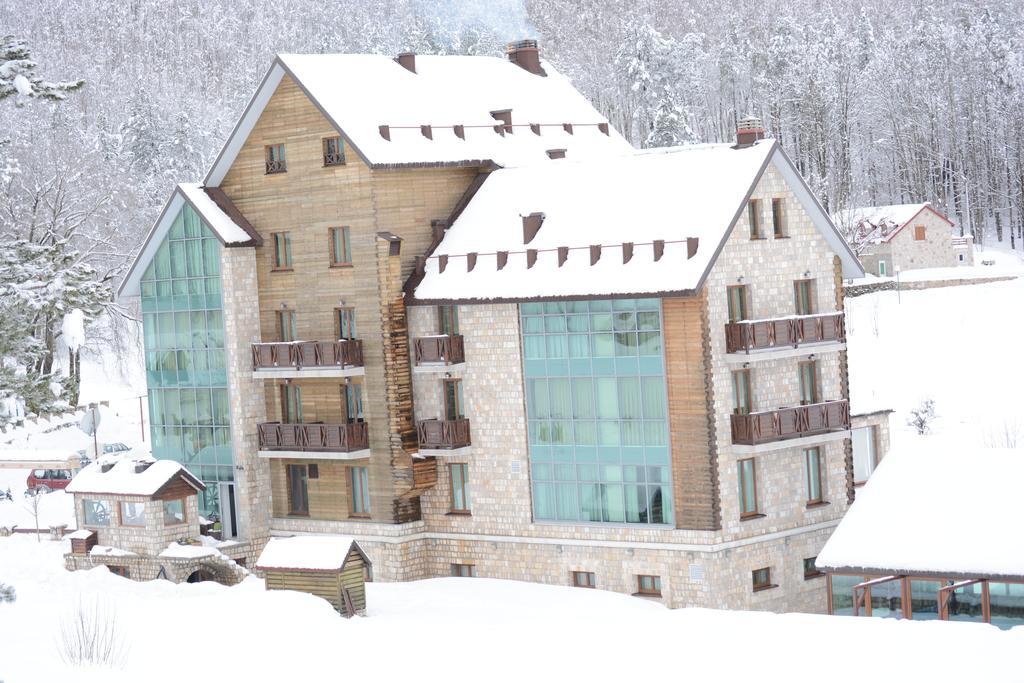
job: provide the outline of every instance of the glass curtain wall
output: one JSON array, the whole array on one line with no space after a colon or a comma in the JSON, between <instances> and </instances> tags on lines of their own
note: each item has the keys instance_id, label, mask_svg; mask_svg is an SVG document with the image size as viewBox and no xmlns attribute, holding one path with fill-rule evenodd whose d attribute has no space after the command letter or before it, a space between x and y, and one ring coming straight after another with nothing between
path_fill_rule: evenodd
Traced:
<instances>
[{"instance_id":1,"label":"glass curtain wall","mask_svg":"<svg viewBox=\"0 0 1024 683\"><path fill-rule=\"evenodd\" d=\"M172 227L143 276L141 290L146 366L153 453L155 457L175 460L184 464L208 486L200 496L200 509L206 517L217 512L217 481L232 481L232 456L224 346L224 327L221 296L220 243L192 208L186 204L176 217Z\"/></svg>"},{"instance_id":2,"label":"glass curtain wall","mask_svg":"<svg viewBox=\"0 0 1024 683\"><path fill-rule=\"evenodd\" d=\"M672 520L671 484L660 301L656 299L558 302L522 304L521 309L534 513L536 519L601 523L670 524Z\"/></svg>"}]
</instances>

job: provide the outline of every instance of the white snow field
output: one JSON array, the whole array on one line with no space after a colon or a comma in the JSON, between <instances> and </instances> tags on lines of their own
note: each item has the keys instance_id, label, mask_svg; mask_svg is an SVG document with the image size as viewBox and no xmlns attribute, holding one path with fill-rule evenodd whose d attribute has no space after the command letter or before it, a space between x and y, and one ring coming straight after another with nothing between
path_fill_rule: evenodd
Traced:
<instances>
[{"instance_id":1,"label":"white snow field","mask_svg":"<svg viewBox=\"0 0 1024 683\"><path fill-rule=\"evenodd\" d=\"M344 620L322 599L294 592L265 591L261 579L251 578L231 589L211 583L175 585L165 581L137 583L100 569L70 574L62 569L61 553L69 541L36 543L31 537L0 538L0 580L15 586L17 601L0 605L0 677L7 683L70 680L85 682L171 681L193 676L211 680L287 681L366 680L450 681L454 675L489 681L616 681L639 680L790 681L808 671L832 681L891 680L911 674L916 681L1020 680L1019 653L1024 650L1024 627L1005 632L988 625L686 609L669 611L656 602L602 591L479 578L449 578L412 582L368 585L368 617ZM60 627L80 605L112 617L125 646L115 668L70 668L60 660Z\"/></svg>"}]
</instances>

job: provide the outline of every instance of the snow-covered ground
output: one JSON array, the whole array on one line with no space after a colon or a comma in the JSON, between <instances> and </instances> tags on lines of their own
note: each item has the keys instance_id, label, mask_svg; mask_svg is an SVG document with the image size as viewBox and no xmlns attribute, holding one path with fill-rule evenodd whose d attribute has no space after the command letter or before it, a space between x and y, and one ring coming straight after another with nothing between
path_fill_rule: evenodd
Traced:
<instances>
[{"instance_id":1,"label":"snow-covered ground","mask_svg":"<svg viewBox=\"0 0 1024 683\"><path fill-rule=\"evenodd\" d=\"M163 581L138 583L109 574L105 569L68 573L62 569L61 553L66 544L16 537L0 539L0 580L13 584L19 596L14 604L0 604L0 678L9 683L45 681L167 681L195 677L213 680L285 681L292 680L450 681L454 678L494 681L616 681L639 680L791 681L806 671L829 681L891 680L900 677L934 681L1022 680L1018 654L1024 650L1024 629L1003 632L986 625L686 609L668 610L649 600L601 591L486 579L439 579L368 586L368 617L345 620L321 599L293 592L265 592L262 580L251 578L231 589L211 583L176 585ZM119 667L113 671L69 669L60 661L60 629L79 604L115 617L115 631L126 640Z\"/></svg>"}]
</instances>

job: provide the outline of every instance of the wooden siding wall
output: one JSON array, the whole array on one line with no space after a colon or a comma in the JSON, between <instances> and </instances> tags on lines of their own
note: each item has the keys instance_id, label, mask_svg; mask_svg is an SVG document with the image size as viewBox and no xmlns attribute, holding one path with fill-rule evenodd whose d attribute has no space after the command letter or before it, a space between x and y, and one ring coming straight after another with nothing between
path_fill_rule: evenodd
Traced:
<instances>
[{"instance_id":1,"label":"wooden siding wall","mask_svg":"<svg viewBox=\"0 0 1024 683\"><path fill-rule=\"evenodd\" d=\"M357 612L363 612L366 608L365 571L363 557L353 549L349 553L341 575L341 586L348 589L352 600L353 606Z\"/></svg>"},{"instance_id":2,"label":"wooden siding wall","mask_svg":"<svg viewBox=\"0 0 1024 683\"><path fill-rule=\"evenodd\" d=\"M844 444L844 457L846 472L846 495L848 504L852 504L855 497L853 451L852 439L845 439ZM834 276L835 286L836 310L844 311L845 307L844 286L841 260L837 254L833 259ZM848 354L846 350L841 350L839 354L839 373L841 398L848 400L850 396L849 387L849 371Z\"/></svg>"},{"instance_id":3,"label":"wooden siding wall","mask_svg":"<svg viewBox=\"0 0 1024 683\"><path fill-rule=\"evenodd\" d=\"M402 283L431 242L431 220L446 219L475 176L476 168L371 170L349 146L345 146L346 165L323 167L321 139L338 134L292 79L285 76L220 186L265 239L264 246L256 250L259 310L262 340L277 339L276 312L283 307L296 311L297 336L310 340L333 340L335 333L334 309L341 305L355 307L357 334L362 339L365 365L364 410L370 426L370 492L373 518L384 521L406 521L419 518L418 500L405 495L413 484L411 461L405 449L415 447L412 426L411 381L396 348L406 349L404 311L398 302ZM348 226L351 232L352 267L330 268L329 227ZM340 411L340 399L333 389L324 394L326 409L320 406L321 395L316 388L308 397L303 381L304 419ZM291 272L272 272L273 232L290 232L293 266ZM287 172L265 175L264 145L285 143ZM402 237L401 256L380 258L381 248L386 255L387 243L376 235L385 230ZM277 388L267 391L267 416L279 415Z\"/></svg>"},{"instance_id":4,"label":"wooden siding wall","mask_svg":"<svg viewBox=\"0 0 1024 683\"><path fill-rule=\"evenodd\" d=\"M268 590L292 590L308 593L324 599L331 603L336 610L343 611L340 592L341 584L340 574L333 572L319 572L275 569L265 571L266 586Z\"/></svg>"},{"instance_id":5,"label":"wooden siding wall","mask_svg":"<svg viewBox=\"0 0 1024 683\"><path fill-rule=\"evenodd\" d=\"M307 423L320 421L330 424L343 423L346 419L342 390L344 383L343 379L334 378L328 379L307 379L291 380L292 385L299 386L302 400L303 421ZM268 421L282 421L281 392L284 380L265 380Z\"/></svg>"},{"instance_id":6,"label":"wooden siding wall","mask_svg":"<svg viewBox=\"0 0 1024 683\"><path fill-rule=\"evenodd\" d=\"M710 384L707 380L709 369L706 359L708 344L706 309L706 295L702 293L699 297L663 299L664 339L673 483L674 512L677 528L712 530L720 528L720 521L716 454L713 449Z\"/></svg>"},{"instance_id":7,"label":"wooden siding wall","mask_svg":"<svg viewBox=\"0 0 1024 683\"><path fill-rule=\"evenodd\" d=\"M309 518L324 520L349 520L350 496L347 466L365 466L370 462L366 459L346 461L273 458L271 462L272 505L274 517L287 517L289 512L287 466L292 464L301 465L315 463L318 467L319 478L315 479L307 479L307 485L309 508Z\"/></svg>"}]
</instances>

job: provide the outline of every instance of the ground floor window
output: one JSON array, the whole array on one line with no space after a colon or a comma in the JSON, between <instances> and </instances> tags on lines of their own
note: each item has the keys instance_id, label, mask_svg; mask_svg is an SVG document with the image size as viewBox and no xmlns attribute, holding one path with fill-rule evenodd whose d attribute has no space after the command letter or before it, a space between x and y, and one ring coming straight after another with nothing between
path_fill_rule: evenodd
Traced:
<instances>
[{"instance_id":1,"label":"ground floor window","mask_svg":"<svg viewBox=\"0 0 1024 683\"><path fill-rule=\"evenodd\" d=\"M358 516L365 517L370 515L370 502L368 478L368 467L349 467L350 491L350 511L353 516Z\"/></svg>"},{"instance_id":2,"label":"ground floor window","mask_svg":"<svg viewBox=\"0 0 1024 683\"><path fill-rule=\"evenodd\" d=\"M450 504L450 511L453 513L461 513L465 514L470 512L470 495L468 477L468 464L464 463L451 463L449 466L449 476L451 489Z\"/></svg>"},{"instance_id":3,"label":"ground floor window","mask_svg":"<svg viewBox=\"0 0 1024 683\"><path fill-rule=\"evenodd\" d=\"M823 574L816 566L816 557L806 558L803 561L804 580L811 579L823 576Z\"/></svg>"},{"instance_id":4,"label":"ground floor window","mask_svg":"<svg viewBox=\"0 0 1024 683\"><path fill-rule=\"evenodd\" d=\"M82 501L84 525L88 527L104 527L109 526L112 512L111 504L108 500L84 499Z\"/></svg>"},{"instance_id":5,"label":"ground floor window","mask_svg":"<svg viewBox=\"0 0 1024 683\"><path fill-rule=\"evenodd\" d=\"M456 577L462 577L467 578L476 576L476 572L475 565L471 564L457 563L451 563L451 576Z\"/></svg>"},{"instance_id":6,"label":"ground floor window","mask_svg":"<svg viewBox=\"0 0 1024 683\"><path fill-rule=\"evenodd\" d=\"M752 586L754 591L758 591L768 589L774 587L771 580L771 569L768 567L763 567L752 571Z\"/></svg>"},{"instance_id":7,"label":"ground floor window","mask_svg":"<svg viewBox=\"0 0 1024 683\"><path fill-rule=\"evenodd\" d=\"M572 571L572 584L575 587L590 588L596 588L596 580L594 572L582 571Z\"/></svg>"},{"instance_id":8,"label":"ground floor window","mask_svg":"<svg viewBox=\"0 0 1024 683\"><path fill-rule=\"evenodd\" d=\"M129 578L129 573L127 567L121 566L107 565L108 570L112 573L125 578Z\"/></svg>"},{"instance_id":9,"label":"ground floor window","mask_svg":"<svg viewBox=\"0 0 1024 683\"><path fill-rule=\"evenodd\" d=\"M879 276L884 277L888 275L887 265L884 260L879 260L878 264Z\"/></svg>"},{"instance_id":10,"label":"ground floor window","mask_svg":"<svg viewBox=\"0 0 1024 683\"><path fill-rule=\"evenodd\" d=\"M163 517L165 526L179 525L186 523L185 505L183 499L175 499L163 501Z\"/></svg>"},{"instance_id":11,"label":"ground floor window","mask_svg":"<svg viewBox=\"0 0 1024 683\"><path fill-rule=\"evenodd\" d=\"M639 595L660 597L662 595L661 588L661 581L660 576L650 575L639 575L637 578L637 594Z\"/></svg>"},{"instance_id":12,"label":"ground floor window","mask_svg":"<svg viewBox=\"0 0 1024 683\"><path fill-rule=\"evenodd\" d=\"M144 503L140 502L131 502L123 501L120 503L121 523L124 526L136 526L140 527L145 525L144 509L145 509Z\"/></svg>"}]
</instances>

